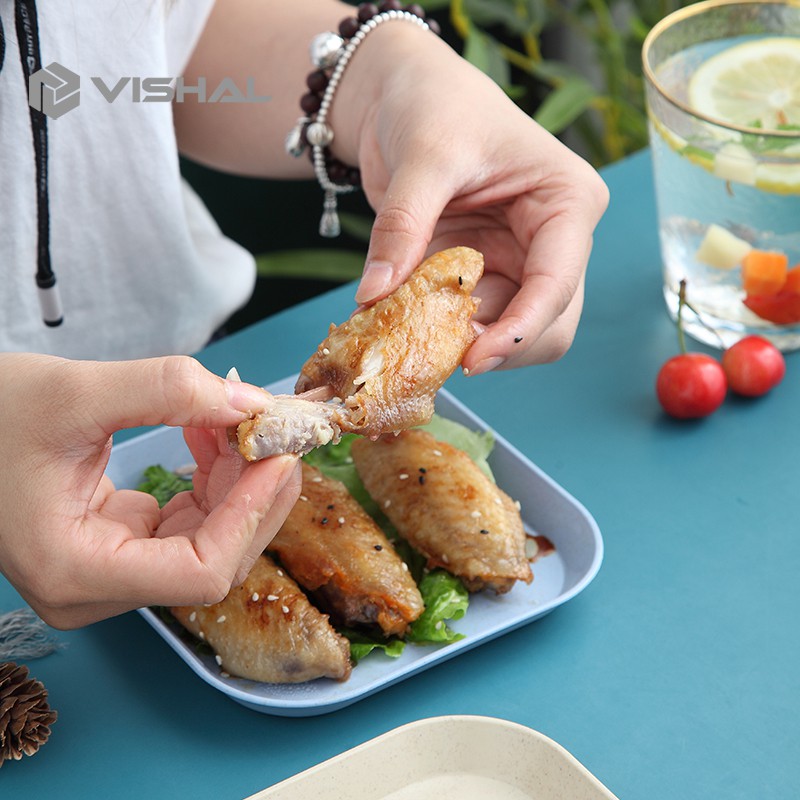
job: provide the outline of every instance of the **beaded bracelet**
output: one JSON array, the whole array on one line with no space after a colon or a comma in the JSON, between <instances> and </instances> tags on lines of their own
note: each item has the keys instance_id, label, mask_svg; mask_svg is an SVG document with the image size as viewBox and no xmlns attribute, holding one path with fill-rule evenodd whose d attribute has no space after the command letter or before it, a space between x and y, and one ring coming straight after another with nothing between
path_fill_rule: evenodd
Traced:
<instances>
[{"instance_id":1,"label":"beaded bracelet","mask_svg":"<svg viewBox=\"0 0 800 800\"><path fill-rule=\"evenodd\" d=\"M361 182L358 168L348 166L332 156L329 149L335 135L326 121L334 95L344 72L353 54L369 33L383 23L391 20L402 19L439 34L439 27L435 20L425 20L425 11L417 4L404 6L397 0L387 0L379 5L367 2L358 6L357 16L345 18L339 25L339 33L329 32L320 34L313 39L310 48L311 60L316 69L308 75L306 82L309 92L302 97L300 104L303 114L286 137L285 145L287 153L298 158L308 147L317 180L324 192L323 212L319 229L320 235L327 238L337 238L341 230L337 209L338 195L352 192L359 188Z\"/></svg>"}]
</instances>

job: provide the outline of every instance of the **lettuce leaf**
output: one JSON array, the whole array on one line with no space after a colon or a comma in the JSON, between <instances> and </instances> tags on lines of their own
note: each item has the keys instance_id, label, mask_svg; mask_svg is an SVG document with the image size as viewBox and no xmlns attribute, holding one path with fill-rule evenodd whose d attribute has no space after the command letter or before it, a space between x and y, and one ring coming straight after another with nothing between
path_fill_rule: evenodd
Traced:
<instances>
[{"instance_id":1,"label":"lettuce leaf","mask_svg":"<svg viewBox=\"0 0 800 800\"><path fill-rule=\"evenodd\" d=\"M484 473L494 482L494 477L488 462L488 457L492 451L495 443L495 438L491 431L480 432L472 430L459 423L434 414L430 422L420 428L427 431L435 438L467 453Z\"/></svg>"},{"instance_id":2,"label":"lettuce leaf","mask_svg":"<svg viewBox=\"0 0 800 800\"><path fill-rule=\"evenodd\" d=\"M465 635L452 631L446 622L461 619L466 612L469 602L469 594L460 579L441 569L436 569L426 574L418 584L425 606L425 611L410 627L405 640L419 644L433 644L450 643L463 639Z\"/></svg>"},{"instance_id":3,"label":"lettuce leaf","mask_svg":"<svg viewBox=\"0 0 800 800\"><path fill-rule=\"evenodd\" d=\"M193 486L191 478L185 478L159 465L153 465L146 468L143 475L144 479L137 487L138 490L152 495L157 499L159 507L163 507L173 497L180 492L191 490Z\"/></svg>"},{"instance_id":4,"label":"lettuce leaf","mask_svg":"<svg viewBox=\"0 0 800 800\"><path fill-rule=\"evenodd\" d=\"M382 639L349 629L343 628L337 628L337 632L345 636L350 641L350 658L356 664L374 650L382 650L385 655L391 658L398 658L405 649L405 641L396 638Z\"/></svg>"}]
</instances>

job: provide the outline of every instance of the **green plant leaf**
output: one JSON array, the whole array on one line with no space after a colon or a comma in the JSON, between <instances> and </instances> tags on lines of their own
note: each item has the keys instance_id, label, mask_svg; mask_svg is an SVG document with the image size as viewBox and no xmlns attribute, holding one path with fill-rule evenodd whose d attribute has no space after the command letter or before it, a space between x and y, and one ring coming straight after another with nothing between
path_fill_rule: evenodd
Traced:
<instances>
[{"instance_id":1,"label":"green plant leaf","mask_svg":"<svg viewBox=\"0 0 800 800\"><path fill-rule=\"evenodd\" d=\"M466 16L476 25L483 27L501 26L511 33L519 35L528 33L534 25L527 13L527 8L515 0L464 0L464 11Z\"/></svg>"},{"instance_id":2,"label":"green plant leaf","mask_svg":"<svg viewBox=\"0 0 800 800\"><path fill-rule=\"evenodd\" d=\"M373 219L353 213L338 211L342 231L357 240L368 244L370 237L373 223Z\"/></svg>"},{"instance_id":3,"label":"green plant leaf","mask_svg":"<svg viewBox=\"0 0 800 800\"><path fill-rule=\"evenodd\" d=\"M535 120L547 130L552 133L556 134L562 131L587 109L591 101L597 94L596 90L587 80L580 78L572 78L549 93L534 116Z\"/></svg>"},{"instance_id":4,"label":"green plant leaf","mask_svg":"<svg viewBox=\"0 0 800 800\"><path fill-rule=\"evenodd\" d=\"M434 11L449 8L452 0L419 0L419 4L427 11Z\"/></svg>"},{"instance_id":5,"label":"green plant leaf","mask_svg":"<svg viewBox=\"0 0 800 800\"><path fill-rule=\"evenodd\" d=\"M476 28L471 27L465 43L464 58L491 78L502 87L507 87L510 83L510 66L503 56L499 43L491 36Z\"/></svg>"},{"instance_id":6,"label":"green plant leaf","mask_svg":"<svg viewBox=\"0 0 800 800\"><path fill-rule=\"evenodd\" d=\"M324 280L346 282L357 279L361 276L365 258L363 253L354 251L333 249L297 249L263 254L256 257L257 274L261 277L276 277Z\"/></svg>"}]
</instances>

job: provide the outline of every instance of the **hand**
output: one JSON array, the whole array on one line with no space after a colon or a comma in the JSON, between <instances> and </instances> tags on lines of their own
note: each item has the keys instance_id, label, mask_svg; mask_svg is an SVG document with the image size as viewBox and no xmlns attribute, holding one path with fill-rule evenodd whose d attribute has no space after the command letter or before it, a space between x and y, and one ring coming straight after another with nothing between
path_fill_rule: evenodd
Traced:
<instances>
[{"instance_id":1,"label":"hand","mask_svg":"<svg viewBox=\"0 0 800 800\"><path fill-rule=\"evenodd\" d=\"M178 605L218 602L244 577L285 518L299 495L300 479L296 457L284 456L249 464L228 446L223 429L238 424L251 413L262 409L267 394L256 387L215 377L190 357L171 357L128 362L94 363L23 354L1 354L2 391L0 402L0 502L4 511L0 527L0 569L46 623L63 628L75 627L148 604ZM179 494L161 510L152 496L132 490L116 490L105 473L113 432L130 426L164 424L185 426L185 438L197 463L193 491Z\"/></svg>"},{"instance_id":2,"label":"hand","mask_svg":"<svg viewBox=\"0 0 800 800\"><path fill-rule=\"evenodd\" d=\"M356 295L357 302L368 305L396 288L427 254L454 245L469 245L485 254L485 274L475 293L482 301L475 319L487 327L464 358L464 369L473 375L500 367L514 367L555 360L571 345L582 307L584 279L594 229L608 202L608 189L594 170L517 108L496 85L429 33L401 23L389 23L370 34L355 54L332 108L332 124L343 159L357 157L366 194L376 211L366 268ZM356 123L342 117L358 108L365 109ZM369 85L381 87L370 94Z\"/></svg>"}]
</instances>

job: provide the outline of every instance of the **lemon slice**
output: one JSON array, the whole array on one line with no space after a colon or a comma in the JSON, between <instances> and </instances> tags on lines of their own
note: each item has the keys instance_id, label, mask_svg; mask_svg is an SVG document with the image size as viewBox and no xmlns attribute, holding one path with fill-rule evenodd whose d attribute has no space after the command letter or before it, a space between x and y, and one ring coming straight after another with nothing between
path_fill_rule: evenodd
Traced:
<instances>
[{"instance_id":1,"label":"lemon slice","mask_svg":"<svg viewBox=\"0 0 800 800\"><path fill-rule=\"evenodd\" d=\"M756 126L768 130L775 130L783 126L800 126L800 38L786 37L771 37L751 41L731 47L711 57L698 68L689 82L688 97L690 105L698 112L730 124L746 127Z\"/></svg>"}]
</instances>

